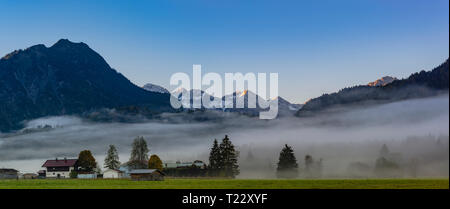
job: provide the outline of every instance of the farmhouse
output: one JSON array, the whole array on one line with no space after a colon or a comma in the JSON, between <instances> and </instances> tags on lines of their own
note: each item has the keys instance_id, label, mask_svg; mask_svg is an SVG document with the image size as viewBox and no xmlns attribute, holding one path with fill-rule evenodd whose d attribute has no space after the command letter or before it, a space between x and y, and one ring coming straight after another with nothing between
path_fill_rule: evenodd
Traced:
<instances>
[{"instance_id":1,"label":"farmhouse","mask_svg":"<svg viewBox=\"0 0 450 209\"><path fill-rule=\"evenodd\" d=\"M69 159L63 158L65 159L60 159L56 158L55 160L47 160L42 166L44 169L46 178L69 178L70 176L70 172L74 170L76 171L78 167L77 164L77 159Z\"/></svg>"},{"instance_id":2,"label":"farmhouse","mask_svg":"<svg viewBox=\"0 0 450 209\"><path fill-rule=\"evenodd\" d=\"M164 179L165 174L161 171L156 169L137 169L129 172L130 175L132 180L133 180L142 181L140 180L149 181L163 181Z\"/></svg>"},{"instance_id":3,"label":"farmhouse","mask_svg":"<svg viewBox=\"0 0 450 209\"><path fill-rule=\"evenodd\" d=\"M0 179L17 179L18 177L18 171L14 169L0 168Z\"/></svg>"},{"instance_id":4,"label":"farmhouse","mask_svg":"<svg viewBox=\"0 0 450 209\"><path fill-rule=\"evenodd\" d=\"M124 176L124 172L120 170L114 169L107 169L107 170L103 172L103 178L114 178L112 179L123 178Z\"/></svg>"}]
</instances>

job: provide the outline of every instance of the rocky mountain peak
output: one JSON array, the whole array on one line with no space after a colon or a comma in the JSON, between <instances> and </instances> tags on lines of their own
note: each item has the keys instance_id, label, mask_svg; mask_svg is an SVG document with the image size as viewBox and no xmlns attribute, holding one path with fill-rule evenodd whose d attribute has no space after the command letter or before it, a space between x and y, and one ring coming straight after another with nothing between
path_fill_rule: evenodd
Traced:
<instances>
[{"instance_id":1,"label":"rocky mountain peak","mask_svg":"<svg viewBox=\"0 0 450 209\"><path fill-rule=\"evenodd\" d=\"M367 84L369 86L384 86L388 84L393 82L393 81L397 80L397 78L389 76L385 76L381 78Z\"/></svg>"}]
</instances>

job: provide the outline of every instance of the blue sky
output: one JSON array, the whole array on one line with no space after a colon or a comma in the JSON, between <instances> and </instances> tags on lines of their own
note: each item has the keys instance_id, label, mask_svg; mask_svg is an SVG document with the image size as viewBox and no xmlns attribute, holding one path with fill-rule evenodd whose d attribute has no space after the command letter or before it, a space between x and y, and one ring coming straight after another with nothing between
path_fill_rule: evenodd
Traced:
<instances>
[{"instance_id":1,"label":"blue sky","mask_svg":"<svg viewBox=\"0 0 450 209\"><path fill-rule=\"evenodd\" d=\"M428 70L449 58L449 0L422 1L410 0L326 0L297 1L235 0L218 1L212 0L191 1L187 0L135 1L25 1L8 0L0 2L0 18L2 22L0 29L0 57L16 49L22 49L40 43L50 46L62 37L75 42L84 42L103 56L111 66L140 86L149 82L168 87L170 76L176 72L192 73L192 64L202 64L204 72L216 72L222 74L226 72L279 72L279 94L292 102L304 102L308 99L339 90L344 87L367 83L386 75L402 78L422 69Z\"/></svg>"}]
</instances>

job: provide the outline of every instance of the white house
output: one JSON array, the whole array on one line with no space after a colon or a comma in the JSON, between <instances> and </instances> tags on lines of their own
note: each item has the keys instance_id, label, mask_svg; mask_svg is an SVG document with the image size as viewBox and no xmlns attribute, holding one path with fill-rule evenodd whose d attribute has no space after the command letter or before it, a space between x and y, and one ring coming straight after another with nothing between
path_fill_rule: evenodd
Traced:
<instances>
[{"instance_id":1,"label":"white house","mask_svg":"<svg viewBox=\"0 0 450 209\"><path fill-rule=\"evenodd\" d=\"M107 170L103 172L103 178L123 178L124 176L124 172L120 170L114 169L107 169Z\"/></svg>"},{"instance_id":2,"label":"white house","mask_svg":"<svg viewBox=\"0 0 450 209\"><path fill-rule=\"evenodd\" d=\"M70 178L70 173L71 171L76 169L77 159L69 159L63 158L65 159L60 159L56 158L55 160L47 160L42 166L45 172L45 177L48 178Z\"/></svg>"}]
</instances>

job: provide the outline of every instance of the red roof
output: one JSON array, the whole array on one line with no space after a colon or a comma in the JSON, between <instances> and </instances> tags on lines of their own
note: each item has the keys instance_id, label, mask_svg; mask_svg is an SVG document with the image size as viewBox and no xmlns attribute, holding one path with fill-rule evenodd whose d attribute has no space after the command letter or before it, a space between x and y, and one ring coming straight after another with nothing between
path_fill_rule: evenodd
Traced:
<instances>
[{"instance_id":1,"label":"red roof","mask_svg":"<svg viewBox=\"0 0 450 209\"><path fill-rule=\"evenodd\" d=\"M56 160L48 160L41 166L44 167L72 167L76 164L77 160L78 159L60 159Z\"/></svg>"}]
</instances>

